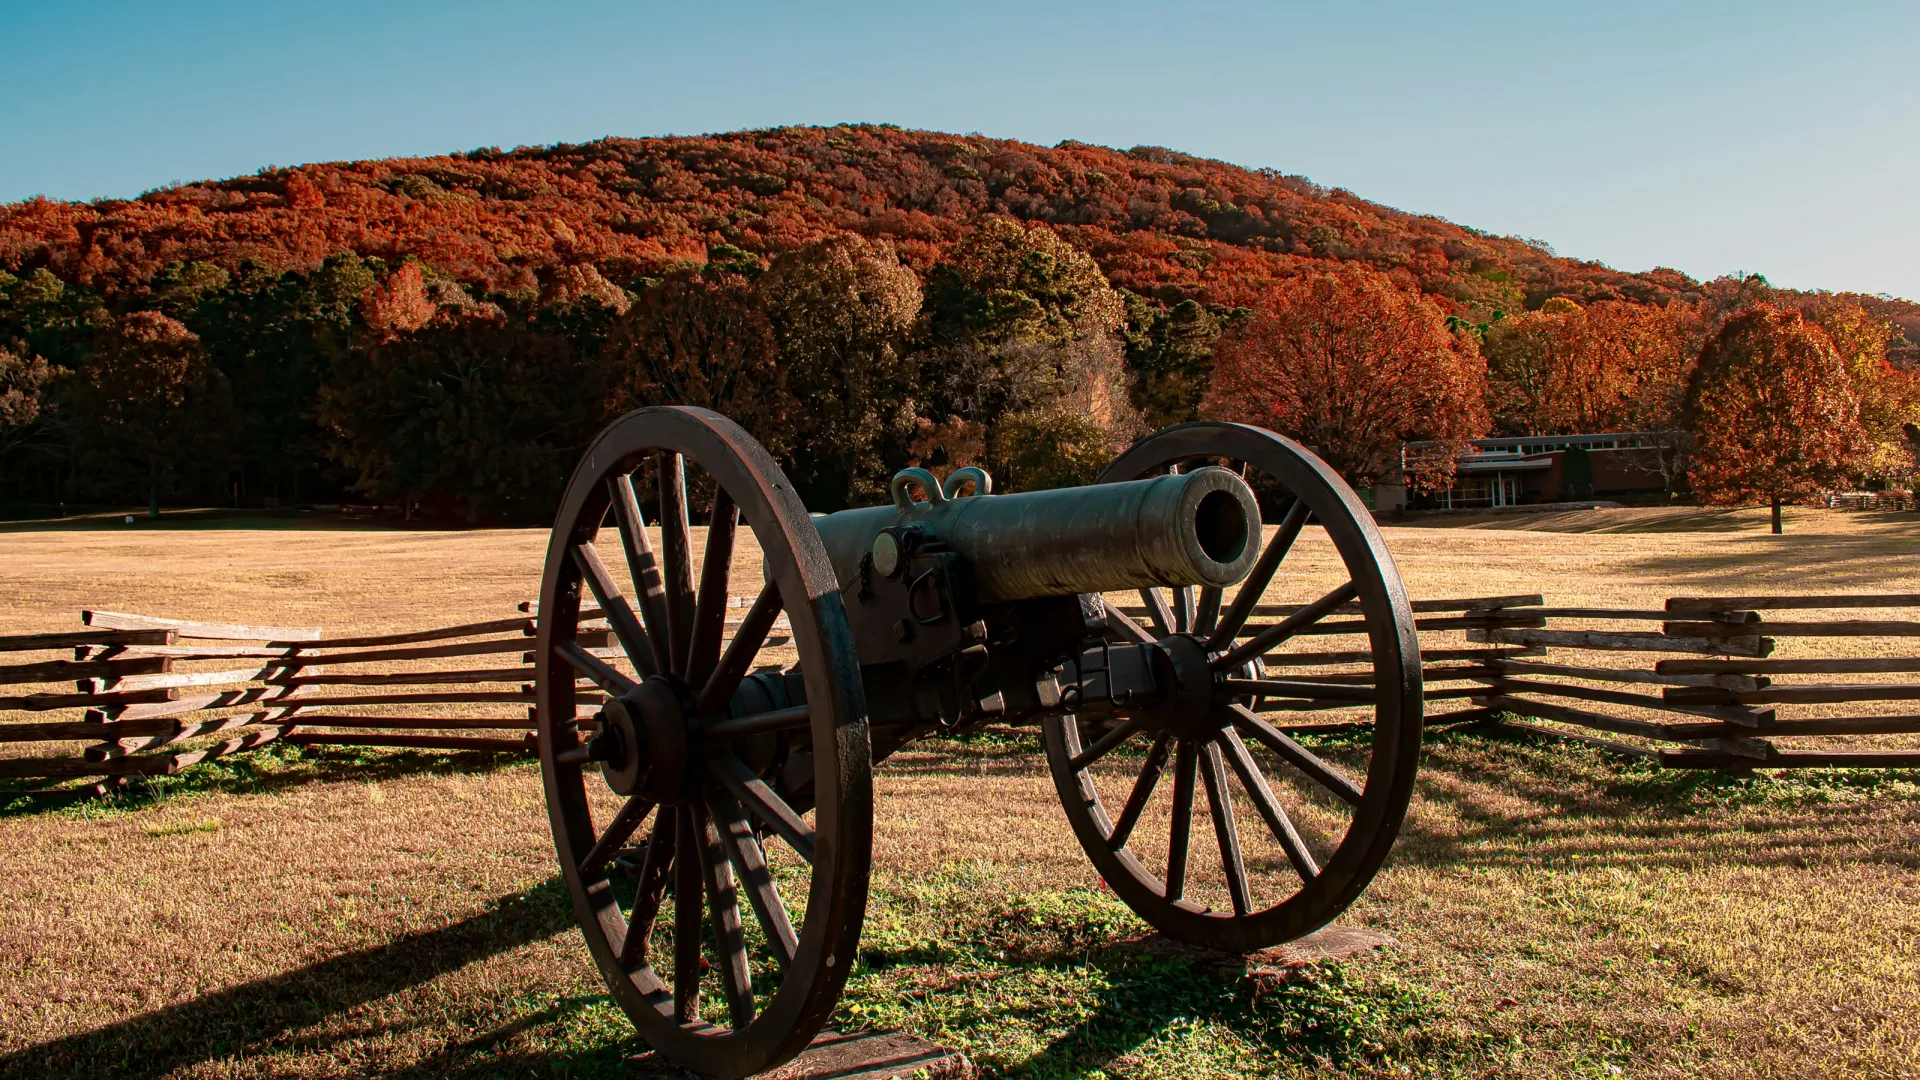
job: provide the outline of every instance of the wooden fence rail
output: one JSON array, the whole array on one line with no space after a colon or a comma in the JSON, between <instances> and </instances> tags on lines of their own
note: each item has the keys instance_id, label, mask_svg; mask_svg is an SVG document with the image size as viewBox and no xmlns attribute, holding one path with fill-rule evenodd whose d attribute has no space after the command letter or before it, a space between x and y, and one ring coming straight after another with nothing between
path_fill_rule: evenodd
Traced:
<instances>
[{"instance_id":1,"label":"wooden fence rail","mask_svg":"<svg viewBox=\"0 0 1920 1080\"><path fill-rule=\"evenodd\" d=\"M408 632L326 638L320 627L267 626L90 610L81 613L85 631L0 637L0 654L71 650L72 657L0 665L0 686L20 690L0 696L0 710L47 713L78 709L80 718L0 722L0 743L54 744L45 751L0 758L0 778L81 783L52 791L106 790L130 777L170 775L189 765L283 742L292 745L365 746L527 752L531 747L531 666L525 656L534 621L525 615ZM588 630L581 640L596 647L611 644L609 632Z\"/></svg>"},{"instance_id":2,"label":"wooden fence rail","mask_svg":"<svg viewBox=\"0 0 1920 1080\"><path fill-rule=\"evenodd\" d=\"M1553 661L1499 657L1474 702L1505 725L1588 743L1676 767L1770 768L1839 767L1913 767L1920 764L1920 751L1828 742L1814 747L1782 746L1778 740L1920 734L1920 715L1898 712L1847 716L1782 714L1782 709L1920 701L1920 680L1777 682L1778 677L1920 674L1920 656L1772 656L1780 638L1795 641L1795 652L1826 648L1857 653L1868 638L1889 654L1914 650L1905 640L1920 637L1920 620L1856 617L1864 609L1920 609L1920 594L1848 594L1795 596L1674 597L1659 611L1587 609L1510 609L1502 615L1534 614L1550 621L1544 628L1491 627L1467 633L1471 641L1539 646L1554 652ZM1558 619L1645 621L1644 628L1602 631L1551 625ZM1644 666L1616 667L1563 653L1648 653ZM1809 618L1799 612L1846 611L1847 617ZM1582 730L1634 738L1632 743L1582 734ZM1789 620L1771 621L1767 611L1795 611Z\"/></svg>"},{"instance_id":3,"label":"wooden fence rail","mask_svg":"<svg viewBox=\"0 0 1920 1080\"><path fill-rule=\"evenodd\" d=\"M0 653L21 656L0 668L0 711L32 713L34 717L0 721L0 745L17 744L0 755L0 779L52 783L43 794L109 791L132 777L171 775L192 764L281 743L306 746L353 746L530 753L534 737L531 638L538 628L531 614L419 630L328 638L320 627L254 625L90 610L80 613L86 631L0 636ZM600 608L581 611L580 645L610 661L625 663ZM578 697L584 728L603 699L589 683ZM791 641L783 616L765 645L773 649ZM71 659L31 656L70 649Z\"/></svg>"},{"instance_id":4,"label":"wooden fence rail","mask_svg":"<svg viewBox=\"0 0 1920 1080\"><path fill-rule=\"evenodd\" d=\"M1482 722L1576 741L1678 768L1920 767L1920 749L1859 746L1848 739L1920 734L1920 710L1897 705L1918 700L1920 656L1857 655L1867 643L1920 638L1920 595L1674 597L1656 609L1553 606L1534 594L1414 601L1431 722ZM0 780L41 780L64 792L104 791L133 777L171 775L191 765L276 744L529 752L532 747L533 603L518 616L429 629L326 639L320 628L209 622L100 611L83 612L86 631L0 636L0 654L25 654L0 667L0 709L36 715L0 723L0 744L48 744L49 753L0 754ZM1364 640L1329 649L1302 634L1305 647L1270 653L1253 688L1277 691L1254 702L1283 731L1335 731L1365 726L1334 714L1364 708L1373 680ZM600 610L582 610L579 645L601 660L624 661ZM1826 638L1845 643L1847 655L1774 657L1778 638L1802 654ZM1353 687L1350 700L1284 694L1296 684ZM1365 633L1362 620L1334 618L1319 628L1320 639ZM584 684L578 724L589 730L598 695ZM1254 618L1285 619L1302 605L1260 604ZM1167 617L1142 605L1120 609L1142 618ZM1875 618L1872 609L1905 609L1903 617ZM1775 610L1797 613L1776 623L1765 616ZM1811 748L1782 740L1824 739ZM31 656L65 650L72 659ZM791 641L776 631L767 648Z\"/></svg>"}]
</instances>

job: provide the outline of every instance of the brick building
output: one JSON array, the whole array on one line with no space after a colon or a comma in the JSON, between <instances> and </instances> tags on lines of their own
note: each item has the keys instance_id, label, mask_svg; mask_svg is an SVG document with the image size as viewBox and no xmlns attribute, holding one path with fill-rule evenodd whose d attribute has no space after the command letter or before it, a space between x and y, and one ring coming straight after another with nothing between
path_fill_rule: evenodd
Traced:
<instances>
[{"instance_id":1,"label":"brick building","mask_svg":"<svg viewBox=\"0 0 1920 1080\"><path fill-rule=\"evenodd\" d=\"M1474 440L1469 451L1457 458L1454 487L1437 493L1409 492L1398 476L1365 492L1375 510L1472 508L1491 508L1665 493L1670 485L1662 462L1671 461L1676 434L1663 431L1490 438ZM1402 462L1437 444L1416 442L1403 445Z\"/></svg>"}]
</instances>

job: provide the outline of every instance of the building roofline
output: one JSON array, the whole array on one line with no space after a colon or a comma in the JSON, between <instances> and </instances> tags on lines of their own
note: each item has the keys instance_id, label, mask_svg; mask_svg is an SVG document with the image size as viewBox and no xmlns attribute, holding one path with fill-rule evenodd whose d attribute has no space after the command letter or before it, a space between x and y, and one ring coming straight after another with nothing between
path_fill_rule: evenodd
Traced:
<instances>
[{"instance_id":1,"label":"building roofline","mask_svg":"<svg viewBox=\"0 0 1920 1080\"><path fill-rule=\"evenodd\" d=\"M1469 446L1475 449L1500 449L1531 445L1564 446L1579 442L1606 440L1652 440L1684 433L1672 430L1650 430L1645 431L1586 433L1579 434L1490 437L1469 440ZM1412 440L1402 444L1408 449L1437 447L1439 443L1433 440Z\"/></svg>"}]
</instances>

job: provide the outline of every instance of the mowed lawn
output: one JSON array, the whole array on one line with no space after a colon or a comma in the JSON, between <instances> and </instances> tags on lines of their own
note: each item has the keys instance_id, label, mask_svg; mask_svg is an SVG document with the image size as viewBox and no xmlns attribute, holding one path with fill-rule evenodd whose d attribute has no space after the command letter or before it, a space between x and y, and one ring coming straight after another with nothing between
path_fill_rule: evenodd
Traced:
<instances>
[{"instance_id":1,"label":"mowed lawn","mask_svg":"<svg viewBox=\"0 0 1920 1080\"><path fill-rule=\"evenodd\" d=\"M1259 981L1125 944L1146 932L1091 873L1058 808L1035 739L995 735L913 748L880 769L875 889L862 956L840 1023L901 1026L965 1051L992 1076L1920 1076L1920 775L1835 773L1740 778L1656 771L1563 745L1456 730L1431 737L1415 808L1391 863L1342 922L1390 933L1398 949ZM152 796L50 811L14 802L0 816L0 1076L634 1076L632 1030L602 994L556 878L535 767L476 756L286 751L195 770ZM326 626L333 636L499 617L536 592L544 530L402 531L216 515L170 522L0 529L0 581L11 633L75 628L80 608ZM1789 512L1787 537L1766 536L1764 512L1624 511L1434 519L1386 531L1415 598L1543 592L1553 603L1649 606L1676 592L1920 591L1920 516ZM1310 529L1272 599L1308 599L1333 583L1330 549Z\"/></svg>"}]
</instances>

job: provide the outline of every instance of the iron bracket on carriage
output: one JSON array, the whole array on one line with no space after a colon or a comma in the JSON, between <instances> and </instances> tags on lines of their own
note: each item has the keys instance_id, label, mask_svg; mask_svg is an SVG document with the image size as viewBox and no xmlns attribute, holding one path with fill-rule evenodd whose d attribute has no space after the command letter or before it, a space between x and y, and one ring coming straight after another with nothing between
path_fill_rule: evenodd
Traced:
<instances>
[{"instance_id":1,"label":"iron bracket on carriage","mask_svg":"<svg viewBox=\"0 0 1920 1080\"><path fill-rule=\"evenodd\" d=\"M889 505L810 516L769 454L736 424L703 409L640 409L602 431L574 473L556 522L542 583L536 684L538 741L556 850L587 943L614 997L653 1046L710 1076L747 1076L797 1055L830 1019L857 953L871 863L873 765L921 735L989 723L1038 726L1067 822L1103 880L1149 924L1177 939L1242 952L1301 937L1333 920L1355 900L1387 856L1411 795L1422 718L1419 649L1405 592L1370 517L1347 486L1308 450L1272 432L1234 424L1187 424L1144 438L1089 486L998 495L981 469L959 469L944 482L917 468L894 477ZM1336 615L1357 616L1371 647L1372 679L1362 682L1268 677L1283 645ZM1333 702L1371 711L1370 744L1357 760L1329 761L1268 721L1274 711ZM1282 564L1309 522L1324 530L1341 583L1298 605L1264 602L1287 583ZM760 547L762 573L736 583L732 566L743 525ZM607 525L618 531L631 597L596 548ZM579 643L592 619L605 619L620 648L592 650ZM705 503L706 544L695 560L693 492ZM1105 600L1111 593L1138 593L1145 624ZM772 631L784 615L791 640L773 650Z\"/></svg>"}]
</instances>

